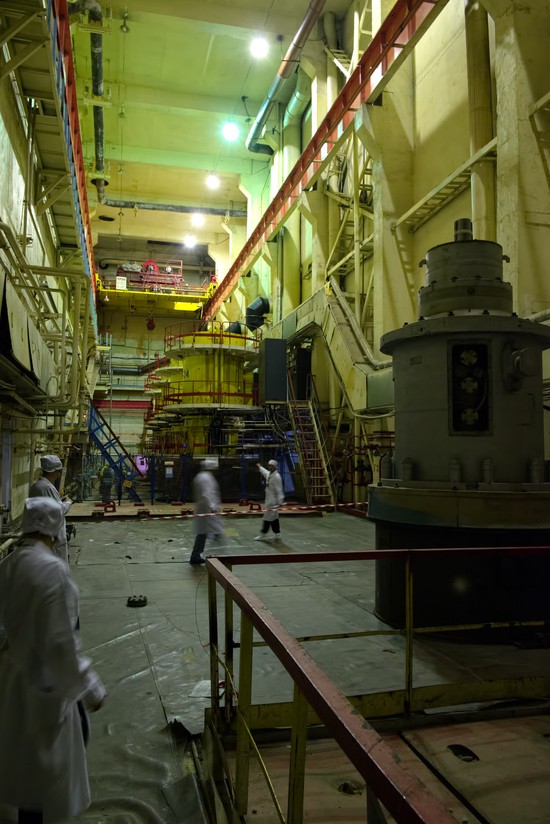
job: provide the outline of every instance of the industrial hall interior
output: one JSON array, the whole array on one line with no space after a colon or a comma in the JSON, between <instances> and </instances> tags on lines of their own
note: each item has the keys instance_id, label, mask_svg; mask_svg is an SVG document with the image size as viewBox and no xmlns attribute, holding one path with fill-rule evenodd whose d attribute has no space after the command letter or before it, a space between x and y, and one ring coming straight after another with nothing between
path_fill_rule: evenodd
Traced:
<instances>
[{"instance_id":1,"label":"industrial hall interior","mask_svg":"<svg viewBox=\"0 0 550 824\"><path fill-rule=\"evenodd\" d=\"M102 707L93 713L86 755L91 801L70 808L78 824L300 824L304 822L550 824L550 4L542 0L0 0L0 473L0 598L15 598L6 572L29 555L28 513L43 493L63 502L66 589L79 594L77 643L106 688ZM0 603L0 686L17 665L16 643L1 641L7 606ZM0 741L0 823L26 821L2 789L8 766ZM32 617L39 588L16 599L22 623ZM42 543L32 563L52 564Z\"/></svg>"}]
</instances>

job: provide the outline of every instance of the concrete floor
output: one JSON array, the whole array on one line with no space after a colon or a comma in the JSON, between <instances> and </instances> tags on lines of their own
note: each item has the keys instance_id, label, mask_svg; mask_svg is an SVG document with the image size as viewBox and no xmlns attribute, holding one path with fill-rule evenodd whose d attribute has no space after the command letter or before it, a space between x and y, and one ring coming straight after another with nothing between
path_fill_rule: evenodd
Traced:
<instances>
[{"instance_id":1,"label":"concrete floor","mask_svg":"<svg viewBox=\"0 0 550 824\"><path fill-rule=\"evenodd\" d=\"M208 706L209 668L207 610L207 578L204 568L187 564L193 539L191 522L175 519L141 520L135 517L78 522L76 535L70 542L71 571L80 589L82 642L108 688L108 698L103 709L92 718L92 735L88 753L93 801L92 807L78 819L81 823L124 822L204 822L204 813L180 779L190 764L187 743L178 736L179 723L192 735L202 731L204 709ZM239 568L239 577L251 587L289 631L299 634L337 632L379 625L373 613L374 578L372 562L356 561L341 569L323 562L304 569L282 566ZM374 547L374 528L369 522L337 512L319 517L282 517L283 542L279 545L252 541L259 529L259 517L226 520L226 536L219 542L208 542L207 550L216 554L317 552L325 550L362 550ZM522 650L507 645L453 644L439 639L418 643L415 655L415 685L484 678L502 671L503 662L508 674L540 674L549 671L549 650ZM398 636L309 643L307 650L344 692L355 693L403 687L403 640ZM255 653L254 701L289 701L293 687L270 650L259 648ZM147 595L148 605L140 609L126 607L129 595Z\"/></svg>"}]
</instances>

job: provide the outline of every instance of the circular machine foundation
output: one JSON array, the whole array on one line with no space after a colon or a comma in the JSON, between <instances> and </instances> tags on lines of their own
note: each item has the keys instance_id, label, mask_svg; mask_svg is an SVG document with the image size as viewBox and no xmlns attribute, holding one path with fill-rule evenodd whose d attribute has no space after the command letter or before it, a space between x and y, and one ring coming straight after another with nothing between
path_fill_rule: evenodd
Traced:
<instances>
[{"instance_id":1,"label":"circular machine foundation","mask_svg":"<svg viewBox=\"0 0 550 824\"><path fill-rule=\"evenodd\" d=\"M548 596L548 582L550 578L550 559L496 554L489 556L474 553L452 558L419 559L414 562L414 626L440 626L510 621L550 620L550 600ZM548 530L481 530L415 527L408 524L378 523L376 527L376 549L408 548L545 546L548 542ZM376 564L375 615L392 626L405 627L405 574L403 561L379 560Z\"/></svg>"},{"instance_id":2,"label":"circular machine foundation","mask_svg":"<svg viewBox=\"0 0 550 824\"><path fill-rule=\"evenodd\" d=\"M550 514L548 492L526 493L520 498L512 493L495 494L452 491L392 489L377 487L369 493L369 519L376 523L376 550L407 549L472 548L472 552L440 554L429 557L413 557L413 614L415 627L432 627L465 624L550 620L550 600L548 593L550 574L550 557L528 551L528 547L544 547L549 544L550 530L540 512L542 507ZM405 627L405 565L403 560L388 559L376 561L375 614L393 627ZM505 552L507 547L525 547L524 553ZM494 552L476 552L475 548L494 547ZM529 523L537 523L541 528L530 528Z\"/></svg>"}]
</instances>

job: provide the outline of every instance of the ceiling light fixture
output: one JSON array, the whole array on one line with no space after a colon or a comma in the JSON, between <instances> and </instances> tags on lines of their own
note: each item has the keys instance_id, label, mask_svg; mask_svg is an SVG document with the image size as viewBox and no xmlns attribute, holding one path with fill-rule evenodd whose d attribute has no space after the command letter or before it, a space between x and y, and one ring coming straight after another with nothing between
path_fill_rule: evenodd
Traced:
<instances>
[{"instance_id":1,"label":"ceiling light fixture","mask_svg":"<svg viewBox=\"0 0 550 824\"><path fill-rule=\"evenodd\" d=\"M239 134L239 129L236 123L229 121L224 123L222 127L222 137L229 142L233 142L238 138Z\"/></svg>"},{"instance_id":2,"label":"ceiling light fixture","mask_svg":"<svg viewBox=\"0 0 550 824\"><path fill-rule=\"evenodd\" d=\"M255 37L250 44L250 52L253 57L258 59L262 59L266 57L269 50L269 46L267 40L263 37Z\"/></svg>"},{"instance_id":3,"label":"ceiling light fixture","mask_svg":"<svg viewBox=\"0 0 550 824\"><path fill-rule=\"evenodd\" d=\"M123 14L123 22L121 26L120 27L120 31L126 34L130 32L130 30L127 24L128 14L126 10Z\"/></svg>"},{"instance_id":4,"label":"ceiling light fixture","mask_svg":"<svg viewBox=\"0 0 550 824\"><path fill-rule=\"evenodd\" d=\"M186 235L183 240L183 243L185 247L190 249L195 247L196 243L196 240L195 236L191 235Z\"/></svg>"},{"instance_id":5,"label":"ceiling light fixture","mask_svg":"<svg viewBox=\"0 0 550 824\"><path fill-rule=\"evenodd\" d=\"M217 176L213 174L209 174L206 179L206 184L208 188L214 190L219 188L220 184L220 180Z\"/></svg>"},{"instance_id":6,"label":"ceiling light fixture","mask_svg":"<svg viewBox=\"0 0 550 824\"><path fill-rule=\"evenodd\" d=\"M192 215L191 219L192 225L196 227L200 227L204 226L205 220L205 218L203 214L199 213L196 213Z\"/></svg>"}]
</instances>

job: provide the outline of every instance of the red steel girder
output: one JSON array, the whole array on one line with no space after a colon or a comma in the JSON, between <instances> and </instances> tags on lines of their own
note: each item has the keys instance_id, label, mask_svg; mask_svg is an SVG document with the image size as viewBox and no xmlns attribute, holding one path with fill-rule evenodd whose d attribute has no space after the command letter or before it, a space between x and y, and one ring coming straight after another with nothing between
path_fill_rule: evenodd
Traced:
<instances>
[{"instance_id":1,"label":"red steel girder","mask_svg":"<svg viewBox=\"0 0 550 824\"><path fill-rule=\"evenodd\" d=\"M238 280L256 258L263 245L276 231L295 204L299 196L320 172L333 146L341 140L343 134L352 126L355 113L362 104L376 98L406 55L405 46L412 48L429 27L449 0L397 0L363 55L357 66L296 164L286 179L212 297L205 303L202 315L203 319L210 319L215 315L224 299L229 295Z\"/></svg>"}]
</instances>

